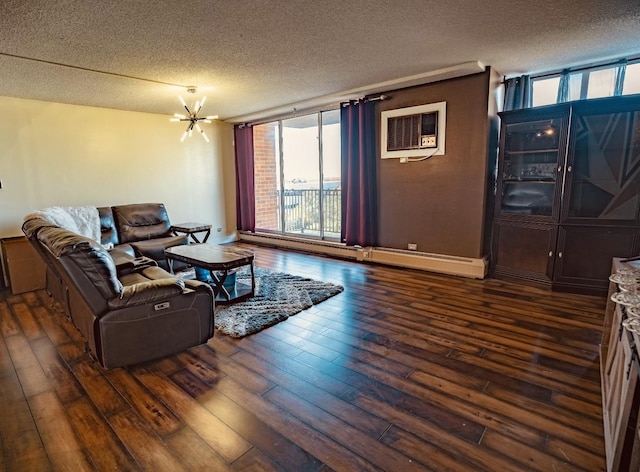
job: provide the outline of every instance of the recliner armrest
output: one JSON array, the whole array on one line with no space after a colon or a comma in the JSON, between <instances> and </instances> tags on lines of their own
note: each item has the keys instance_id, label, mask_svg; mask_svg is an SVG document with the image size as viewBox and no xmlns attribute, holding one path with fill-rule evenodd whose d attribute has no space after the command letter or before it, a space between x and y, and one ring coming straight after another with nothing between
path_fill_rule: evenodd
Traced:
<instances>
[{"instance_id":1,"label":"recliner armrest","mask_svg":"<svg viewBox=\"0 0 640 472\"><path fill-rule=\"evenodd\" d=\"M138 306L152 303L183 294L185 290L185 282L176 278L165 278L124 286L120 296L109 300L108 304L110 309L116 309L134 306Z\"/></svg>"},{"instance_id":2,"label":"recliner armrest","mask_svg":"<svg viewBox=\"0 0 640 472\"><path fill-rule=\"evenodd\" d=\"M142 271L148 267L153 267L158 265L156 261L150 258L144 256L138 257L131 257L127 255L128 257L124 258L124 257L118 259L114 258L116 265L117 272L119 276L133 272L138 271ZM110 253L113 255L114 250Z\"/></svg>"}]
</instances>

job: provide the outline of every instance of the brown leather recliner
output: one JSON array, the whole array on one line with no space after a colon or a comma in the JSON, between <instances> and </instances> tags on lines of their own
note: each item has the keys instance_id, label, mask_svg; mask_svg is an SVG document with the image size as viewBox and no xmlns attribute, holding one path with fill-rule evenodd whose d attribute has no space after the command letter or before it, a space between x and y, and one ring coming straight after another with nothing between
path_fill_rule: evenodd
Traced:
<instances>
[{"instance_id":1,"label":"brown leather recliner","mask_svg":"<svg viewBox=\"0 0 640 472\"><path fill-rule=\"evenodd\" d=\"M144 256L153 259L164 269L168 268L164 255L164 249L178 245L188 244L188 235L173 235L170 221L164 203L140 203L98 208L101 225L101 244L106 245L112 244L115 249L122 251L134 256ZM178 270L185 267L185 265L179 265L174 268Z\"/></svg>"},{"instance_id":2,"label":"brown leather recliner","mask_svg":"<svg viewBox=\"0 0 640 472\"><path fill-rule=\"evenodd\" d=\"M23 224L23 231L62 281L67 313L86 340L91 351L104 367L109 368L134 364L166 356L203 343L213 336L214 295L210 285L194 280L182 280L173 276L149 259L129 260L126 269L123 265L119 272L112 257L102 244L39 219L30 219Z\"/></svg>"}]
</instances>

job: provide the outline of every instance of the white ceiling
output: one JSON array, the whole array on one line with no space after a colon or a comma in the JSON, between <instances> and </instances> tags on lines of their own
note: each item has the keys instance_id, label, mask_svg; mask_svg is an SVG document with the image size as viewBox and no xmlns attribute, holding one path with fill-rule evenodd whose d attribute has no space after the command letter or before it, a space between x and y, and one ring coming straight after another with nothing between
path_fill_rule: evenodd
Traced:
<instances>
[{"instance_id":1,"label":"white ceiling","mask_svg":"<svg viewBox=\"0 0 640 472\"><path fill-rule=\"evenodd\" d=\"M342 96L345 92L367 90L371 84L402 83L399 79L477 60L505 75L545 71L602 60L640 54L640 0L447 0L142 0L120 1L80 0L0 0L0 96L6 96L165 114L179 111L178 93L189 99L184 87L196 84L199 96L208 96L204 114L218 114L222 120L243 121L259 112L294 107Z\"/></svg>"}]
</instances>

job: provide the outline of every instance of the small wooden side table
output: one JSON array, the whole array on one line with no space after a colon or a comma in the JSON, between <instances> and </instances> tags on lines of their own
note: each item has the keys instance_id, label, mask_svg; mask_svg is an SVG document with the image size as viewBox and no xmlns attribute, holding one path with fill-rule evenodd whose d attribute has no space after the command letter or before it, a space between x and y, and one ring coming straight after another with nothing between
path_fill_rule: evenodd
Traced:
<instances>
[{"instance_id":1,"label":"small wooden side table","mask_svg":"<svg viewBox=\"0 0 640 472\"><path fill-rule=\"evenodd\" d=\"M185 223L176 224L172 225L171 229L174 234L178 235L179 233L188 234L191 239L196 243L206 243L210 235L211 229L211 225L199 223L189 222ZM198 233L204 233L205 233L201 242L196 235Z\"/></svg>"}]
</instances>

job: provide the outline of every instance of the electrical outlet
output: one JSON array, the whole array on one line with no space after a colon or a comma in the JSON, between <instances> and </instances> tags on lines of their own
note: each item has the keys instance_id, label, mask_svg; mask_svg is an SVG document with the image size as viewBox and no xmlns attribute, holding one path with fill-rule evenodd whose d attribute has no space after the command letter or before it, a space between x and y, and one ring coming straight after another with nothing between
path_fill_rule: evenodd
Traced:
<instances>
[{"instance_id":1,"label":"electrical outlet","mask_svg":"<svg viewBox=\"0 0 640 472\"><path fill-rule=\"evenodd\" d=\"M369 258L369 253L368 251L364 251L363 254L363 258Z\"/></svg>"},{"instance_id":2,"label":"electrical outlet","mask_svg":"<svg viewBox=\"0 0 640 472\"><path fill-rule=\"evenodd\" d=\"M415 243L408 243L408 250L418 251L417 250L417 244Z\"/></svg>"},{"instance_id":3,"label":"electrical outlet","mask_svg":"<svg viewBox=\"0 0 640 472\"><path fill-rule=\"evenodd\" d=\"M408 163L409 161L408 162L408 157L400 157L400 163Z\"/></svg>"}]
</instances>

